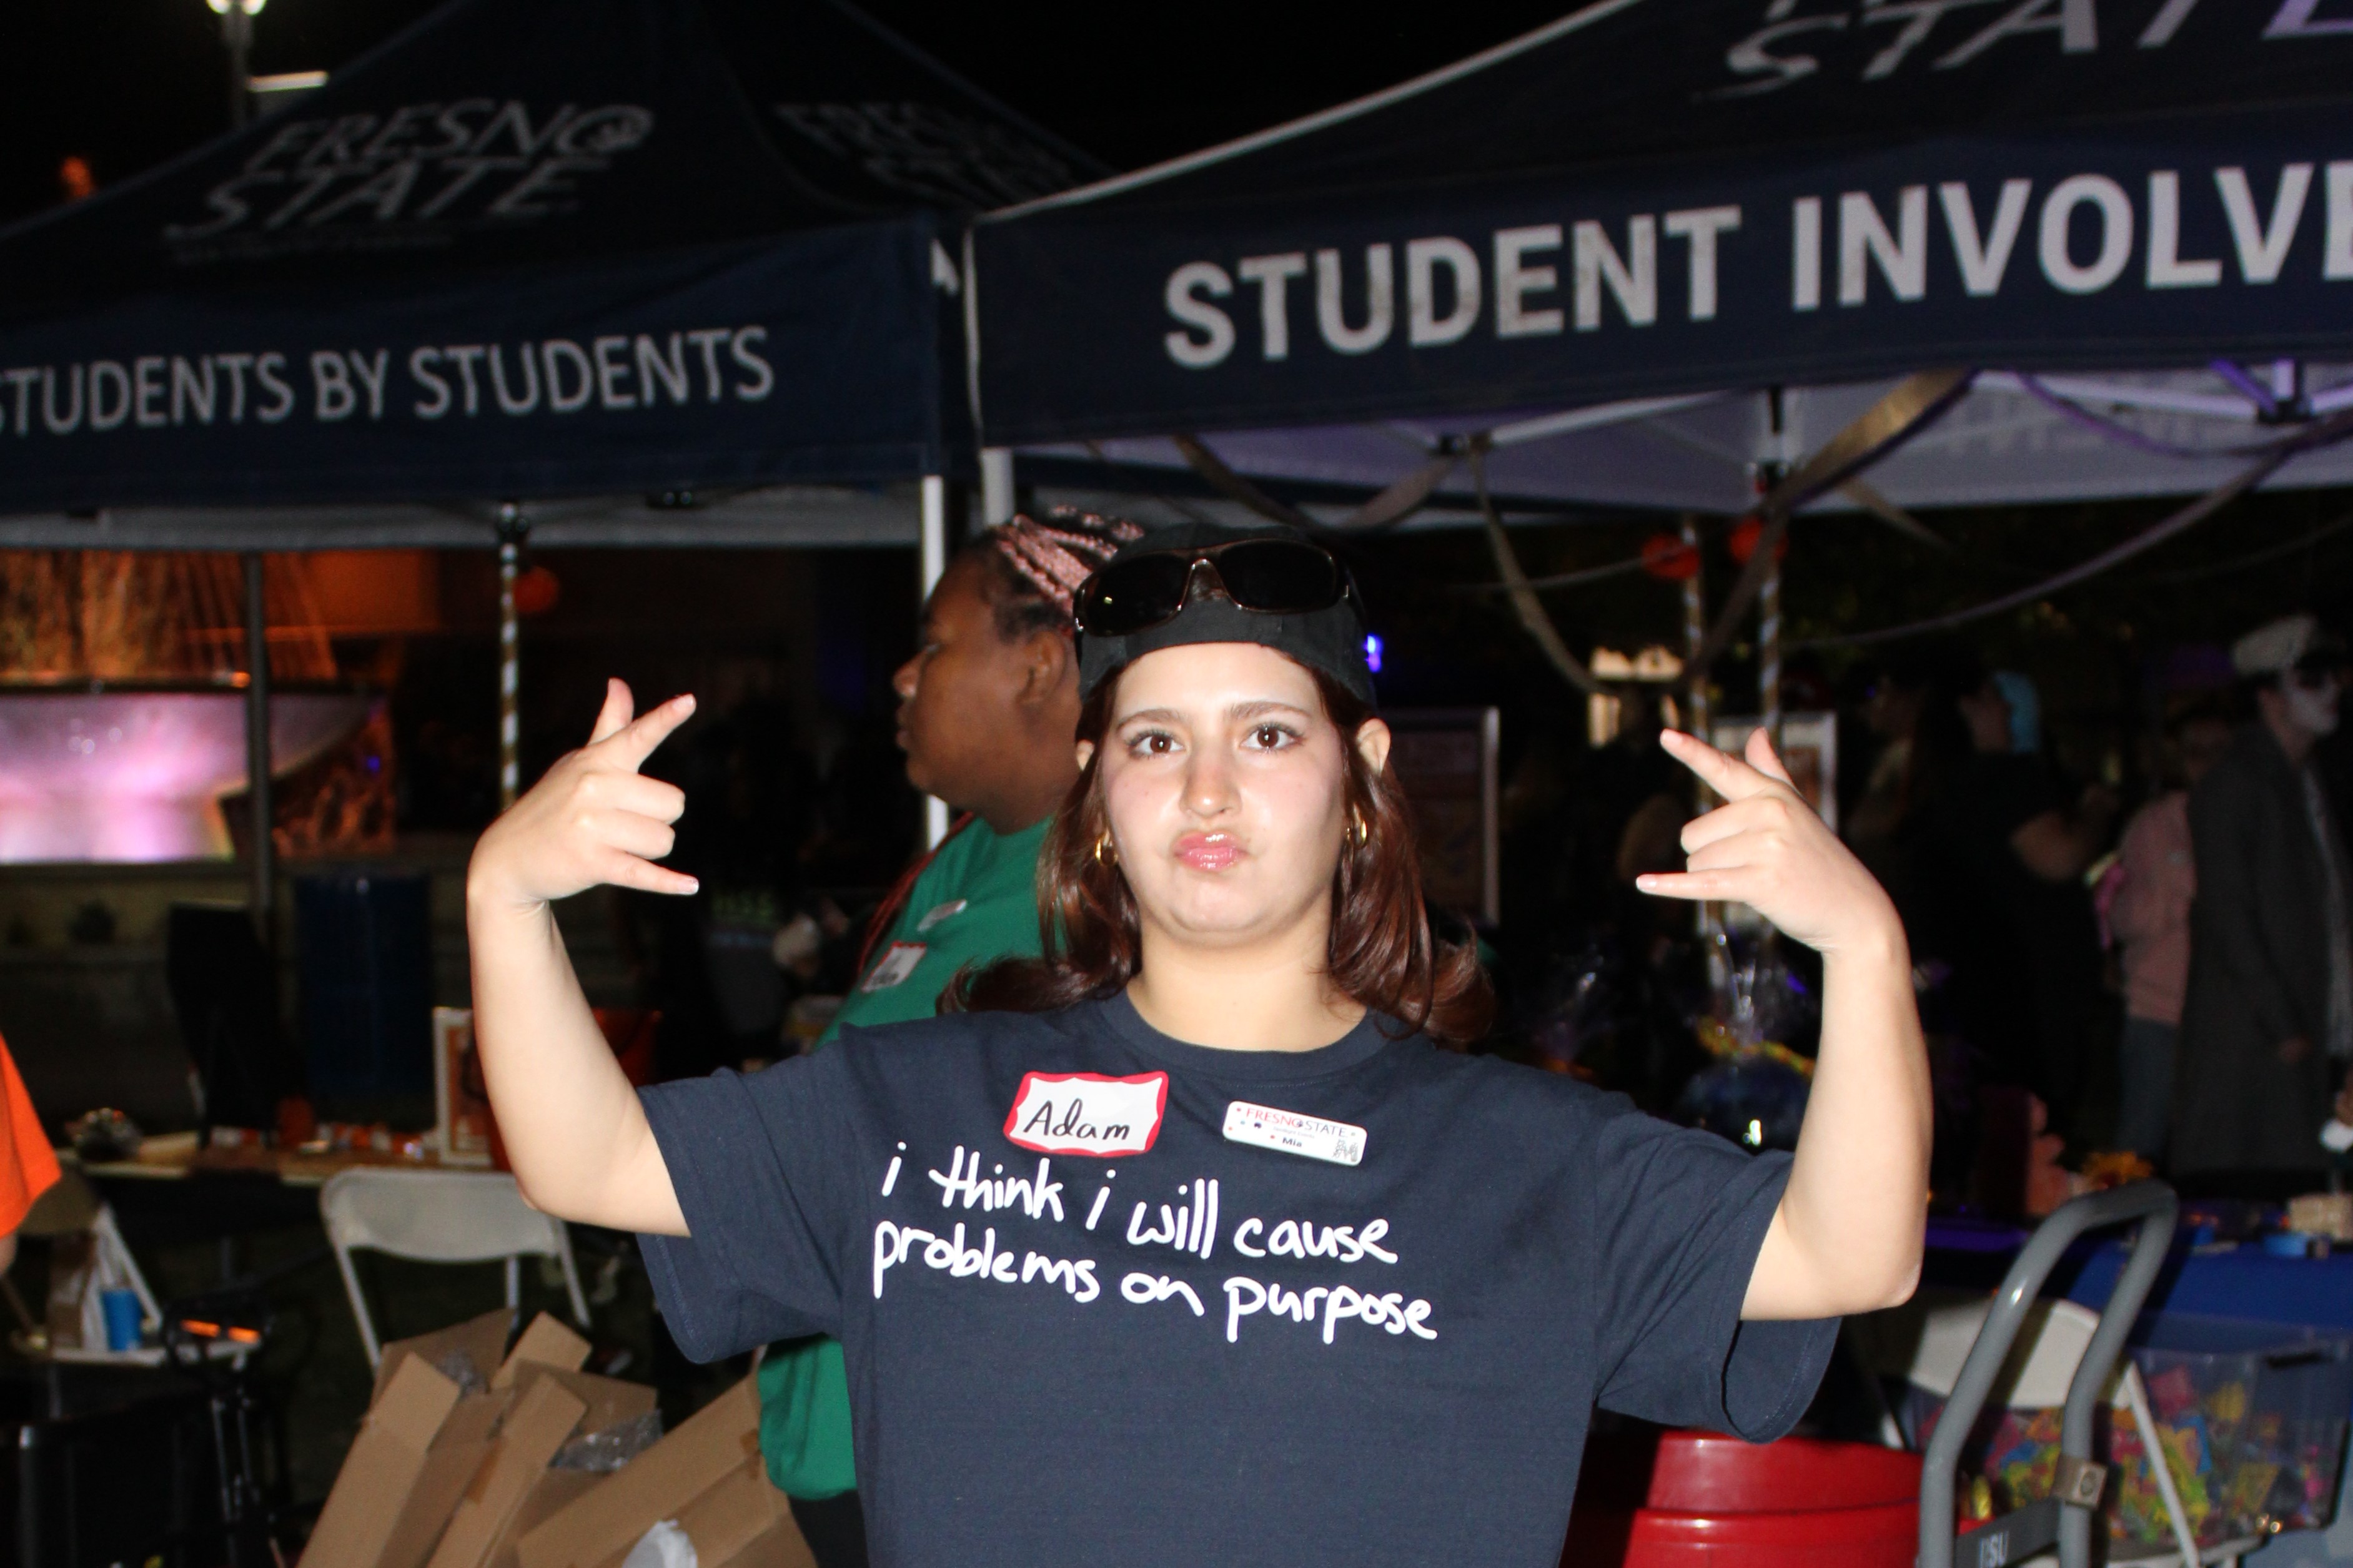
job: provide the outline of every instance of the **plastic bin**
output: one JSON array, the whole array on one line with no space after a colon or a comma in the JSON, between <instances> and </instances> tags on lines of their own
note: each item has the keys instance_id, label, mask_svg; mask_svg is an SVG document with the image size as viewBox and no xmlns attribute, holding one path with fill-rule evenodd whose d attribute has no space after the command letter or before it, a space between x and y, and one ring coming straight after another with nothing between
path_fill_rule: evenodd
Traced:
<instances>
[{"instance_id":1,"label":"plastic bin","mask_svg":"<svg viewBox=\"0 0 2353 1568\"><path fill-rule=\"evenodd\" d=\"M2332 1521L2353 1402L2353 1337L2272 1323L2183 1314L2142 1319L2127 1350L2146 1385L2159 1439L2168 1448L2188 1522L2201 1547L2288 1530L2319 1530ZM2059 1452L2060 1410L1996 1408L1984 1412L1964 1451L1964 1520L2018 1509L2052 1493ZM2175 1541L2138 1429L2127 1413L2102 1402L2095 1448L2113 1468L2103 1508L2111 1543L2120 1552L2171 1550ZM1925 1444L1944 1403L1915 1388L1909 1391L1902 1416L1911 1442Z\"/></svg>"},{"instance_id":2,"label":"plastic bin","mask_svg":"<svg viewBox=\"0 0 2353 1568\"><path fill-rule=\"evenodd\" d=\"M2146 1385L2160 1440L2172 1451L2185 1510L2200 1544L2281 1530L2314 1530L2331 1523L2353 1402L2353 1337L2232 1319L2168 1314L2144 1321L2130 1352ZM2116 1542L2159 1545L2170 1539L2138 1433L2130 1421L2118 1421L2113 1436L2112 1536Z\"/></svg>"}]
</instances>

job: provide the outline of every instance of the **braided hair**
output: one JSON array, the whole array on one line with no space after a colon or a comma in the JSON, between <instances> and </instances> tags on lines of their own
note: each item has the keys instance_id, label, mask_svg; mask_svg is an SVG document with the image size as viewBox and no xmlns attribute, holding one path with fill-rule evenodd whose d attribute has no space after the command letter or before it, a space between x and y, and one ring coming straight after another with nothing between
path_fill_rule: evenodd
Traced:
<instances>
[{"instance_id":1,"label":"braided hair","mask_svg":"<svg viewBox=\"0 0 2353 1568\"><path fill-rule=\"evenodd\" d=\"M985 594L993 606L996 629L1002 639L1010 643L1044 629L1069 634L1073 630L1073 600L1077 588L1123 545L1141 536L1143 529L1132 522L1063 506L1053 508L1042 521L1024 515L986 529L965 550L982 569Z\"/></svg>"}]
</instances>

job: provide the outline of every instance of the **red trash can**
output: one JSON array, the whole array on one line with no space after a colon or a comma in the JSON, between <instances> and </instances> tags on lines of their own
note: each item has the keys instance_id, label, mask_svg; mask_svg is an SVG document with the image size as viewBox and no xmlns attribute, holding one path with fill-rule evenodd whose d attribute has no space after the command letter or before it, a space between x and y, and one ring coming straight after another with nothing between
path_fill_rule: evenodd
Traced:
<instances>
[{"instance_id":1,"label":"red trash can","mask_svg":"<svg viewBox=\"0 0 2353 1568\"><path fill-rule=\"evenodd\" d=\"M1578 1500L1563 1561L1565 1568L1910 1568L1917 1551L1920 1456L1868 1445L1790 1437L1767 1446L1697 1432L1669 1432L1658 1437L1639 1508L1612 1510L1608 1495ZM1600 1458L1623 1474L1626 1458Z\"/></svg>"}]
</instances>

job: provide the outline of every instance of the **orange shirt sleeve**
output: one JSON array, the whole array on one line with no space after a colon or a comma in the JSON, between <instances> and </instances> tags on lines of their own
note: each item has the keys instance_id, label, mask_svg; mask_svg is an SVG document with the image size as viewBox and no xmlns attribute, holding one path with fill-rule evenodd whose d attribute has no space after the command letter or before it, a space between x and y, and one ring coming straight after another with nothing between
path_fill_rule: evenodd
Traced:
<instances>
[{"instance_id":1,"label":"orange shirt sleeve","mask_svg":"<svg viewBox=\"0 0 2353 1568\"><path fill-rule=\"evenodd\" d=\"M36 1199L60 1178L60 1167L5 1042L0 1042L0 1098L5 1098L5 1116L0 1116L0 1234L12 1233L18 1227Z\"/></svg>"}]
</instances>

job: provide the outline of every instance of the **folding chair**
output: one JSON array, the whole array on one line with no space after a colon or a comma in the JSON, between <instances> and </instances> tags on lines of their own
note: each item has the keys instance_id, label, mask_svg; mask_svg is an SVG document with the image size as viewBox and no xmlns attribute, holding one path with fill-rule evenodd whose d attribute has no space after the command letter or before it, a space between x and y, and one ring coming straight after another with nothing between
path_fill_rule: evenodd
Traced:
<instances>
[{"instance_id":1,"label":"folding chair","mask_svg":"<svg viewBox=\"0 0 2353 1568\"><path fill-rule=\"evenodd\" d=\"M353 1248L363 1247L413 1260L452 1264L504 1259L507 1306L520 1306L520 1259L526 1255L556 1258L560 1265L575 1321L586 1330L589 1317L565 1223L527 1205L512 1175L505 1173L364 1167L337 1173L321 1192L321 1211L372 1367L382 1359L379 1342L350 1255Z\"/></svg>"}]
</instances>

